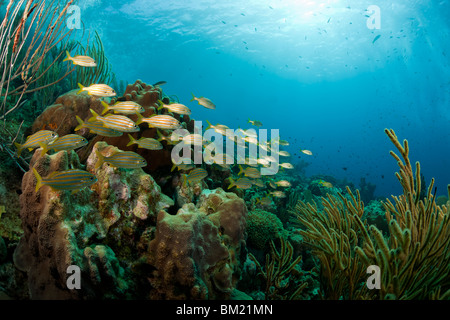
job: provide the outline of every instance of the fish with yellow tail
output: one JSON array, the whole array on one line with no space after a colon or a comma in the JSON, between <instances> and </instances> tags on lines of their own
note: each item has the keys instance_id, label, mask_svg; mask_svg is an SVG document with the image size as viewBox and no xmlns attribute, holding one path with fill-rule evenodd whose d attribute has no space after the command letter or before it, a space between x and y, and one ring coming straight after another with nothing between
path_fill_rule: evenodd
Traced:
<instances>
[{"instance_id":1,"label":"fish with yellow tail","mask_svg":"<svg viewBox=\"0 0 450 320\"><path fill-rule=\"evenodd\" d=\"M150 128L153 127L163 129L177 129L181 127L181 125L179 121L173 117L169 115L157 115L153 114L148 118L144 118L141 114L137 113L136 112L138 119L136 122L137 125L142 124L140 123L146 122Z\"/></svg>"},{"instance_id":2,"label":"fish with yellow tail","mask_svg":"<svg viewBox=\"0 0 450 320\"><path fill-rule=\"evenodd\" d=\"M133 169L141 168L147 166L147 162L143 157L136 153L131 151L121 151L117 152L112 155L107 157L102 155L97 149L96 154L98 159L95 165L95 170L99 169L105 162L116 168Z\"/></svg>"},{"instance_id":3,"label":"fish with yellow tail","mask_svg":"<svg viewBox=\"0 0 450 320\"><path fill-rule=\"evenodd\" d=\"M73 131L77 131L83 128L85 128L98 135L108 137L118 137L123 135L123 132L115 130L105 127L101 121L85 122L78 116L76 116L77 122L80 124Z\"/></svg>"},{"instance_id":4,"label":"fish with yellow tail","mask_svg":"<svg viewBox=\"0 0 450 320\"><path fill-rule=\"evenodd\" d=\"M69 52L70 51L66 51L67 57L62 61L72 61L73 65L76 65L84 67L95 67L98 65L97 64L94 59L88 56L77 55L73 57L72 58Z\"/></svg>"},{"instance_id":5,"label":"fish with yellow tail","mask_svg":"<svg viewBox=\"0 0 450 320\"><path fill-rule=\"evenodd\" d=\"M118 131L125 132L136 132L141 131L137 124L135 124L132 120L125 116L121 115L113 115L101 116L97 114L94 110L90 109L93 116L89 120L90 122L95 121L101 121L105 127Z\"/></svg>"},{"instance_id":6,"label":"fish with yellow tail","mask_svg":"<svg viewBox=\"0 0 450 320\"><path fill-rule=\"evenodd\" d=\"M152 138L146 138L144 137L138 140L134 139L129 133L128 135L130 142L126 146L130 146L134 144L137 144L139 148L142 148L150 150L159 150L163 149L163 147L161 143L157 140Z\"/></svg>"},{"instance_id":7,"label":"fish with yellow tail","mask_svg":"<svg viewBox=\"0 0 450 320\"><path fill-rule=\"evenodd\" d=\"M259 178L261 177L261 173L259 170L259 169L252 167L248 167L244 169L240 164L239 167L240 171L239 171L238 175L244 174L246 177L255 178Z\"/></svg>"},{"instance_id":8,"label":"fish with yellow tail","mask_svg":"<svg viewBox=\"0 0 450 320\"><path fill-rule=\"evenodd\" d=\"M82 147L88 144L87 139L79 135L75 134L70 134L62 137L58 137L55 141L49 144L43 143L39 143L40 147L42 148L41 155L42 156L50 150L54 150L55 152L64 151L68 151L77 149Z\"/></svg>"},{"instance_id":9,"label":"fish with yellow tail","mask_svg":"<svg viewBox=\"0 0 450 320\"><path fill-rule=\"evenodd\" d=\"M158 108L158 110L160 110L164 108L170 111L171 112L183 115L189 115L191 114L191 110L186 106L182 104L176 103L169 104L165 104L160 100L158 101L160 105Z\"/></svg>"},{"instance_id":10,"label":"fish with yellow tail","mask_svg":"<svg viewBox=\"0 0 450 320\"><path fill-rule=\"evenodd\" d=\"M307 155L308 155L312 156L313 154L310 150L300 149L301 152Z\"/></svg>"},{"instance_id":11,"label":"fish with yellow tail","mask_svg":"<svg viewBox=\"0 0 450 320\"><path fill-rule=\"evenodd\" d=\"M262 122L261 122L257 120L252 120L248 119L248 123L249 123L257 127L259 127L263 126Z\"/></svg>"},{"instance_id":12,"label":"fish with yellow tail","mask_svg":"<svg viewBox=\"0 0 450 320\"><path fill-rule=\"evenodd\" d=\"M78 85L81 89L76 93L78 94L83 93L81 92L86 91L89 95L99 97L112 97L116 96L116 93L113 88L105 84L92 84L91 86L87 87L86 87L79 83Z\"/></svg>"},{"instance_id":13,"label":"fish with yellow tail","mask_svg":"<svg viewBox=\"0 0 450 320\"><path fill-rule=\"evenodd\" d=\"M250 179L243 177L245 178L239 178L236 182L233 178L229 178L230 184L227 189L231 189L233 187L235 187L239 189L250 189L252 186L252 182Z\"/></svg>"},{"instance_id":14,"label":"fish with yellow tail","mask_svg":"<svg viewBox=\"0 0 450 320\"><path fill-rule=\"evenodd\" d=\"M36 148L40 147L40 144L49 144L54 141L58 138L58 134L52 131L46 130L40 130L32 135L27 137L26 141L22 145L18 143L14 143L17 149L18 158L21 154L24 149L29 149L27 150L31 151Z\"/></svg>"},{"instance_id":15,"label":"fish with yellow tail","mask_svg":"<svg viewBox=\"0 0 450 320\"><path fill-rule=\"evenodd\" d=\"M191 101L197 101L199 105L201 105L205 107L205 108L212 109L216 109L216 108L215 104L209 99L204 97L197 98L192 92L192 97Z\"/></svg>"},{"instance_id":16,"label":"fish with yellow tail","mask_svg":"<svg viewBox=\"0 0 450 320\"><path fill-rule=\"evenodd\" d=\"M137 112L142 114L145 110L142 106L135 102L131 101L126 101L118 102L113 105L108 105L106 102L102 101L101 102L104 108L102 115L106 113L111 110L115 113L123 114L127 115L134 114Z\"/></svg>"},{"instance_id":17,"label":"fish with yellow tail","mask_svg":"<svg viewBox=\"0 0 450 320\"><path fill-rule=\"evenodd\" d=\"M88 172L83 170L73 169L62 171L56 171L51 173L48 177L44 178L41 177L34 167L32 170L37 182L36 185L36 193L42 186L46 185L50 187L54 190L67 190L75 192L91 185L97 182L96 176Z\"/></svg>"},{"instance_id":18,"label":"fish with yellow tail","mask_svg":"<svg viewBox=\"0 0 450 320\"><path fill-rule=\"evenodd\" d=\"M197 182L201 182L200 181L208 176L208 174L206 170L202 168L196 168L192 170L187 174L182 175L182 178L183 186L190 185Z\"/></svg>"}]
</instances>

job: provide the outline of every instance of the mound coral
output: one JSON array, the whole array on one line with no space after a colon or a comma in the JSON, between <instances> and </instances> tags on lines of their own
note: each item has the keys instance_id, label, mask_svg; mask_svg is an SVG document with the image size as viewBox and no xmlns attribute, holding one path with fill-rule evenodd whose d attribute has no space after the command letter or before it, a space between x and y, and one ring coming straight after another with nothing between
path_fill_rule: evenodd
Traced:
<instances>
[{"instance_id":1,"label":"mound coral","mask_svg":"<svg viewBox=\"0 0 450 320\"><path fill-rule=\"evenodd\" d=\"M247 221L248 245L253 247L257 249L266 249L271 241L281 237L286 237L287 233L285 229L284 231L283 225L279 218L274 214L260 209L256 209L250 212L249 211Z\"/></svg>"}]
</instances>

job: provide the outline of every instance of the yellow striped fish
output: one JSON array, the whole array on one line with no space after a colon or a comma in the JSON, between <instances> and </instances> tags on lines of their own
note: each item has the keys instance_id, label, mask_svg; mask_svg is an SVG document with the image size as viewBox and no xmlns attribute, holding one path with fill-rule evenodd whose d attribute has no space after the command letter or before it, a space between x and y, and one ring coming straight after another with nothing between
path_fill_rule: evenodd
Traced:
<instances>
[{"instance_id":1,"label":"yellow striped fish","mask_svg":"<svg viewBox=\"0 0 450 320\"><path fill-rule=\"evenodd\" d=\"M79 135L74 134L70 134L62 137L57 138L54 142L50 143L51 144L39 143L39 144L42 149L41 156L42 156L50 150L54 150L55 152L64 151L74 150L75 149L80 148L88 144L88 140Z\"/></svg>"},{"instance_id":2,"label":"yellow striped fish","mask_svg":"<svg viewBox=\"0 0 450 320\"><path fill-rule=\"evenodd\" d=\"M228 126L219 124L215 125L212 125L207 119L206 121L208 125L208 126L205 130L213 129L216 132L224 136L227 136L227 130L231 129Z\"/></svg>"},{"instance_id":3,"label":"yellow striped fish","mask_svg":"<svg viewBox=\"0 0 450 320\"><path fill-rule=\"evenodd\" d=\"M108 137L118 137L123 135L123 132L122 132L104 127L103 122L99 121L87 122L83 122L82 119L77 116L76 117L76 118L79 124L75 129L75 131L77 131L83 128L87 128L88 129L92 132L98 135Z\"/></svg>"},{"instance_id":4,"label":"yellow striped fish","mask_svg":"<svg viewBox=\"0 0 450 320\"><path fill-rule=\"evenodd\" d=\"M196 168L192 170L187 174L182 175L183 183L183 185L195 183L200 181L206 177L208 176L208 174L206 170L202 168Z\"/></svg>"},{"instance_id":5,"label":"yellow striped fish","mask_svg":"<svg viewBox=\"0 0 450 320\"><path fill-rule=\"evenodd\" d=\"M191 145L201 146L203 143L203 136L199 134L191 134L181 137L180 138L184 144Z\"/></svg>"},{"instance_id":6,"label":"yellow striped fish","mask_svg":"<svg viewBox=\"0 0 450 320\"><path fill-rule=\"evenodd\" d=\"M96 67L97 65L94 59L88 56L77 55L73 57L71 57L69 51L66 51L67 57L62 61L72 61L74 65L82 66L83 67Z\"/></svg>"},{"instance_id":7,"label":"yellow striped fish","mask_svg":"<svg viewBox=\"0 0 450 320\"><path fill-rule=\"evenodd\" d=\"M19 143L15 143L16 148L17 146L18 157L20 157L20 155L23 150L28 148L30 152L31 151L36 148L40 147L40 143L47 144L51 143L52 142L58 138L58 134L52 131L46 130L41 130L28 137L27 138L24 144L20 145Z\"/></svg>"},{"instance_id":8,"label":"yellow striped fish","mask_svg":"<svg viewBox=\"0 0 450 320\"><path fill-rule=\"evenodd\" d=\"M88 121L99 121L103 122L104 126L111 129L123 132L136 132L140 131L139 127L132 120L125 116L119 115L108 115L104 117L97 114L94 110L90 109L93 116Z\"/></svg>"},{"instance_id":9,"label":"yellow striped fish","mask_svg":"<svg viewBox=\"0 0 450 320\"><path fill-rule=\"evenodd\" d=\"M76 191L82 189L91 185L98 181L97 180L96 176L86 171L75 169L68 170L64 171L56 171L51 173L48 177L44 178L41 177L35 168L33 168L33 172L35 176L37 181L36 188L36 192L44 185L50 186L54 190L69 190Z\"/></svg>"},{"instance_id":10,"label":"yellow striped fish","mask_svg":"<svg viewBox=\"0 0 450 320\"><path fill-rule=\"evenodd\" d=\"M233 187L235 187L241 189L250 189L252 186L252 182L250 179L243 177L245 178L240 178L236 181L235 181L231 178L229 178L231 183L228 187L228 189L231 189Z\"/></svg>"},{"instance_id":11,"label":"yellow striped fish","mask_svg":"<svg viewBox=\"0 0 450 320\"><path fill-rule=\"evenodd\" d=\"M76 93L78 94L83 93L81 92L85 91L90 95L100 97L111 97L116 96L116 92L109 86L105 84L93 84L89 87L85 87L79 83L78 85L81 89Z\"/></svg>"},{"instance_id":12,"label":"yellow striped fish","mask_svg":"<svg viewBox=\"0 0 450 320\"><path fill-rule=\"evenodd\" d=\"M290 187L291 185L291 183L289 181L285 180L279 180L281 181L277 181L274 183L278 186L283 187Z\"/></svg>"},{"instance_id":13,"label":"yellow striped fish","mask_svg":"<svg viewBox=\"0 0 450 320\"><path fill-rule=\"evenodd\" d=\"M171 112L184 115L189 115L191 114L191 110L189 108L182 104L177 103L169 104L165 104L161 101L159 100L160 107L158 107L158 110L160 110L164 108L168 109Z\"/></svg>"},{"instance_id":14,"label":"yellow striped fish","mask_svg":"<svg viewBox=\"0 0 450 320\"><path fill-rule=\"evenodd\" d=\"M121 151L114 154L108 157L103 156L97 149L96 154L98 158L95 168L96 170L102 166L105 162L113 166L118 168L133 169L139 168L147 166L147 163L145 159L137 153L129 151Z\"/></svg>"},{"instance_id":15,"label":"yellow striped fish","mask_svg":"<svg viewBox=\"0 0 450 320\"><path fill-rule=\"evenodd\" d=\"M179 139L175 140L173 134L169 136L164 136L158 129L157 131L158 141L166 141L168 145L173 145L177 144Z\"/></svg>"},{"instance_id":16,"label":"yellow striped fish","mask_svg":"<svg viewBox=\"0 0 450 320\"><path fill-rule=\"evenodd\" d=\"M192 97L191 101L195 101L194 100L198 102L198 104L204 106L205 108L212 109L216 109L216 107L212 101L210 99L203 97L197 98L192 92Z\"/></svg>"},{"instance_id":17,"label":"yellow striped fish","mask_svg":"<svg viewBox=\"0 0 450 320\"><path fill-rule=\"evenodd\" d=\"M128 135L130 142L126 145L129 146L135 144L137 144L139 148L144 148L150 150L161 150L163 147L161 143L157 140L152 138L142 138L138 140L134 139L129 133Z\"/></svg>"},{"instance_id":18,"label":"yellow striped fish","mask_svg":"<svg viewBox=\"0 0 450 320\"><path fill-rule=\"evenodd\" d=\"M238 175L244 174L246 177L255 178L260 178L261 176L261 175L260 171L256 168L252 167L248 167L244 169L240 164L239 167L240 171L239 171Z\"/></svg>"},{"instance_id":19,"label":"yellow striped fish","mask_svg":"<svg viewBox=\"0 0 450 320\"><path fill-rule=\"evenodd\" d=\"M177 129L181 127L181 126L180 122L171 116L169 115L153 115L149 118L144 118L141 114L137 113L136 113L138 117L136 124L140 125L143 121L144 122L148 123L148 126L163 129Z\"/></svg>"},{"instance_id":20,"label":"yellow striped fish","mask_svg":"<svg viewBox=\"0 0 450 320\"><path fill-rule=\"evenodd\" d=\"M118 102L113 105L109 106L106 102L102 101L101 102L104 107L104 111L103 109L102 115L106 113L110 110L111 110L115 113L125 114L127 115L134 114L137 112L142 113L145 111L143 107L135 102L131 101Z\"/></svg>"}]
</instances>

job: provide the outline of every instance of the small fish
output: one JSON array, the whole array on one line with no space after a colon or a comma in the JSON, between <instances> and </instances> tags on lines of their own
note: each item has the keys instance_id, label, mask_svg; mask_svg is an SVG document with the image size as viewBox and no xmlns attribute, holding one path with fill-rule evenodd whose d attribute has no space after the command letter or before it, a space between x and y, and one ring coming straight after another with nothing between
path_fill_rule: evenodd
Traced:
<instances>
[{"instance_id":1,"label":"small fish","mask_svg":"<svg viewBox=\"0 0 450 320\"><path fill-rule=\"evenodd\" d=\"M101 116L97 114L94 110L90 109L93 116L88 121L99 121L103 122L104 126L111 129L123 132L136 132L140 131L140 130L137 124L127 117L122 115L113 115Z\"/></svg>"},{"instance_id":2,"label":"small fish","mask_svg":"<svg viewBox=\"0 0 450 320\"><path fill-rule=\"evenodd\" d=\"M138 125L142 123L142 122L146 122L148 124L149 128L152 127L163 129L177 129L181 127L181 126L180 122L173 117L169 115L151 115L150 118L144 118L141 114L137 113L138 119L136 123Z\"/></svg>"},{"instance_id":3,"label":"small fish","mask_svg":"<svg viewBox=\"0 0 450 320\"><path fill-rule=\"evenodd\" d=\"M115 167L119 168L130 169L134 169L143 167L147 166L147 162L143 157L136 153L131 151L120 151L108 157L103 156L97 149L96 154L98 158L95 168L96 170L102 166L105 162Z\"/></svg>"},{"instance_id":4,"label":"small fish","mask_svg":"<svg viewBox=\"0 0 450 320\"><path fill-rule=\"evenodd\" d=\"M284 168L287 169L292 169L295 167L290 163L283 163L279 164L279 166Z\"/></svg>"},{"instance_id":5,"label":"small fish","mask_svg":"<svg viewBox=\"0 0 450 320\"><path fill-rule=\"evenodd\" d=\"M239 167L240 170L238 174L239 175L243 174L247 177L254 178L260 178L261 176L261 172L256 168L252 167L248 167L244 169L240 164Z\"/></svg>"},{"instance_id":6,"label":"small fish","mask_svg":"<svg viewBox=\"0 0 450 320\"><path fill-rule=\"evenodd\" d=\"M305 150L301 149L300 151L305 154L307 155L311 155L309 156L313 155L311 151L309 150Z\"/></svg>"},{"instance_id":7,"label":"small fish","mask_svg":"<svg viewBox=\"0 0 450 320\"><path fill-rule=\"evenodd\" d=\"M184 186L201 181L203 179L208 176L208 174L206 170L202 168L195 168L187 174L186 174L182 176L183 184Z\"/></svg>"},{"instance_id":8,"label":"small fish","mask_svg":"<svg viewBox=\"0 0 450 320\"><path fill-rule=\"evenodd\" d=\"M155 87L160 86L161 86L167 83L166 81L159 81L157 82L151 86Z\"/></svg>"},{"instance_id":9,"label":"small fish","mask_svg":"<svg viewBox=\"0 0 450 320\"><path fill-rule=\"evenodd\" d=\"M108 128L103 125L103 122L99 121L87 122L83 122L82 119L77 116L76 117L76 118L79 124L74 130L77 131L83 128L87 128L88 129L92 132L98 135L108 137L118 137L123 135L123 132L111 129Z\"/></svg>"},{"instance_id":10,"label":"small fish","mask_svg":"<svg viewBox=\"0 0 450 320\"><path fill-rule=\"evenodd\" d=\"M105 84L94 84L88 87L85 87L79 83L78 85L81 89L76 93L78 94L83 93L81 92L85 91L90 95L100 97L111 97L116 96L116 92L109 86Z\"/></svg>"},{"instance_id":11,"label":"small fish","mask_svg":"<svg viewBox=\"0 0 450 320\"><path fill-rule=\"evenodd\" d=\"M245 178L240 178L236 181L235 181L231 178L229 178L231 183L228 187L228 189L231 189L233 187L235 187L241 189L250 189L252 186L252 182L250 179L243 177Z\"/></svg>"},{"instance_id":12,"label":"small fish","mask_svg":"<svg viewBox=\"0 0 450 320\"><path fill-rule=\"evenodd\" d=\"M191 161L193 160L189 158L182 158L185 160L178 165L174 164L172 167L171 172L175 170L175 168L178 168L179 172L181 170L186 171L190 170L194 168L195 168L195 164Z\"/></svg>"},{"instance_id":13,"label":"small fish","mask_svg":"<svg viewBox=\"0 0 450 320\"><path fill-rule=\"evenodd\" d=\"M286 194L284 192L280 191L274 191L269 193L271 194L271 195L277 198L285 198L286 196Z\"/></svg>"},{"instance_id":14,"label":"small fish","mask_svg":"<svg viewBox=\"0 0 450 320\"><path fill-rule=\"evenodd\" d=\"M126 115L135 114L136 112L143 113L145 110L142 106L132 101L127 101L119 102L115 104L110 106L106 102L102 101L101 102L104 107L102 114L103 115L109 111L110 110L111 110L115 113L125 114Z\"/></svg>"},{"instance_id":15,"label":"small fish","mask_svg":"<svg viewBox=\"0 0 450 320\"><path fill-rule=\"evenodd\" d=\"M263 187L265 186L263 181L260 179L255 179L253 182L253 184L259 187Z\"/></svg>"},{"instance_id":16,"label":"small fish","mask_svg":"<svg viewBox=\"0 0 450 320\"><path fill-rule=\"evenodd\" d=\"M203 136L200 134L191 134L181 137L180 138L184 144L191 145L202 146L203 144Z\"/></svg>"},{"instance_id":17,"label":"small fish","mask_svg":"<svg viewBox=\"0 0 450 320\"><path fill-rule=\"evenodd\" d=\"M36 192L44 185L50 186L54 190L67 190L76 191L82 189L91 185L97 182L96 176L86 171L75 169L68 170L62 171L56 171L51 173L48 177L44 178L41 177L35 168L33 168L33 172L35 176L37 181L36 186Z\"/></svg>"},{"instance_id":18,"label":"small fish","mask_svg":"<svg viewBox=\"0 0 450 320\"><path fill-rule=\"evenodd\" d=\"M329 182L322 180L321 181L320 179L319 184L327 188L333 188L333 185Z\"/></svg>"},{"instance_id":19,"label":"small fish","mask_svg":"<svg viewBox=\"0 0 450 320\"><path fill-rule=\"evenodd\" d=\"M66 51L67 57L62 61L72 61L74 65L76 65L84 67L96 67L97 65L94 59L88 56L85 56L77 55L73 57L71 57L69 51Z\"/></svg>"},{"instance_id":20,"label":"small fish","mask_svg":"<svg viewBox=\"0 0 450 320\"><path fill-rule=\"evenodd\" d=\"M158 110L162 110L160 109L164 108L168 109L171 112L184 115L189 115L191 114L191 110L189 108L182 104L177 103L169 104L165 104L161 101L159 101L160 105L160 107L158 107Z\"/></svg>"},{"instance_id":21,"label":"small fish","mask_svg":"<svg viewBox=\"0 0 450 320\"><path fill-rule=\"evenodd\" d=\"M381 36L382 35L378 35L373 39L372 44L374 44Z\"/></svg>"},{"instance_id":22,"label":"small fish","mask_svg":"<svg viewBox=\"0 0 450 320\"><path fill-rule=\"evenodd\" d=\"M166 141L168 145L173 145L177 144L179 140L180 140L178 135L174 134L176 133L174 132L169 136L164 136L158 129L157 131L158 138L157 140L161 142L162 141Z\"/></svg>"},{"instance_id":23,"label":"small fish","mask_svg":"<svg viewBox=\"0 0 450 320\"><path fill-rule=\"evenodd\" d=\"M290 187L291 185L291 183L289 181L285 180L279 180L281 181L277 181L274 183L278 186L283 187Z\"/></svg>"},{"instance_id":24,"label":"small fish","mask_svg":"<svg viewBox=\"0 0 450 320\"><path fill-rule=\"evenodd\" d=\"M259 198L256 200L256 204L260 204L264 206L268 206L272 203L272 199L270 197L266 196L267 197Z\"/></svg>"},{"instance_id":25,"label":"small fish","mask_svg":"<svg viewBox=\"0 0 450 320\"><path fill-rule=\"evenodd\" d=\"M228 135L227 134L227 130L231 130L230 129L228 126L219 124L215 125L212 125L207 119L206 121L208 125L208 126L205 130L205 131L211 129L212 129L216 132L224 136Z\"/></svg>"},{"instance_id":26,"label":"small fish","mask_svg":"<svg viewBox=\"0 0 450 320\"><path fill-rule=\"evenodd\" d=\"M216 107L212 101L210 99L203 97L197 98L192 92L192 97L191 101L195 101L194 100L198 102L198 104L204 106L205 108L212 109L216 109Z\"/></svg>"},{"instance_id":27,"label":"small fish","mask_svg":"<svg viewBox=\"0 0 450 320\"><path fill-rule=\"evenodd\" d=\"M248 119L248 123L249 123L257 127L261 127L263 125L260 121L256 120L252 120Z\"/></svg>"},{"instance_id":28,"label":"small fish","mask_svg":"<svg viewBox=\"0 0 450 320\"><path fill-rule=\"evenodd\" d=\"M279 154L281 156L286 157L290 157L290 153L286 151L279 151L278 155Z\"/></svg>"},{"instance_id":29,"label":"small fish","mask_svg":"<svg viewBox=\"0 0 450 320\"><path fill-rule=\"evenodd\" d=\"M74 150L82 147L88 144L87 139L79 135L75 134L70 134L62 137L58 137L55 141L49 144L40 143L40 147L42 148L41 157L45 154L50 150L54 150L55 152L64 151Z\"/></svg>"},{"instance_id":30,"label":"small fish","mask_svg":"<svg viewBox=\"0 0 450 320\"><path fill-rule=\"evenodd\" d=\"M134 139L129 133L128 135L130 142L126 146L130 146L134 144L137 144L139 148L142 148L150 150L159 150L163 149L163 147L161 143L157 140L152 138L142 138L138 140Z\"/></svg>"},{"instance_id":31,"label":"small fish","mask_svg":"<svg viewBox=\"0 0 450 320\"><path fill-rule=\"evenodd\" d=\"M48 144L52 142L58 138L58 134L52 131L46 130L41 130L30 136L28 136L24 144L14 143L17 149L18 156L19 158L21 153L24 149L28 149L30 151L31 151L36 148L40 147L40 143L47 144Z\"/></svg>"}]
</instances>

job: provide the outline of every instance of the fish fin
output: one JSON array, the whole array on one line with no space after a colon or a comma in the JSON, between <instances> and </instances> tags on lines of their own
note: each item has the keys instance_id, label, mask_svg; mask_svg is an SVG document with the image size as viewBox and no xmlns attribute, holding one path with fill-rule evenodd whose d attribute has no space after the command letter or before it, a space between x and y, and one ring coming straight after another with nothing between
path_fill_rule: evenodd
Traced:
<instances>
[{"instance_id":1,"label":"fish fin","mask_svg":"<svg viewBox=\"0 0 450 320\"><path fill-rule=\"evenodd\" d=\"M82 119L81 119L77 114L76 119L79 124L79 125L75 127L74 131L78 131L79 130L83 127L84 123Z\"/></svg>"},{"instance_id":2,"label":"fish fin","mask_svg":"<svg viewBox=\"0 0 450 320\"><path fill-rule=\"evenodd\" d=\"M174 164L173 165L171 169L171 172L173 172L177 166Z\"/></svg>"},{"instance_id":3,"label":"fish fin","mask_svg":"<svg viewBox=\"0 0 450 320\"><path fill-rule=\"evenodd\" d=\"M102 111L102 115L106 113L109 109L110 107L106 102L102 101L101 100L101 104L104 106L104 110Z\"/></svg>"},{"instance_id":4,"label":"fish fin","mask_svg":"<svg viewBox=\"0 0 450 320\"><path fill-rule=\"evenodd\" d=\"M191 93L193 98L189 101L194 101L196 97L195 96L193 93Z\"/></svg>"},{"instance_id":5,"label":"fish fin","mask_svg":"<svg viewBox=\"0 0 450 320\"><path fill-rule=\"evenodd\" d=\"M208 127L204 130L208 130L212 128L212 124L207 120L206 121L208 125Z\"/></svg>"},{"instance_id":6,"label":"fish fin","mask_svg":"<svg viewBox=\"0 0 450 320\"><path fill-rule=\"evenodd\" d=\"M35 168L32 169L32 170L35 176L37 181L35 191L38 192L38 191L42 186L43 185L42 182L42 178L39 174Z\"/></svg>"},{"instance_id":7,"label":"fish fin","mask_svg":"<svg viewBox=\"0 0 450 320\"><path fill-rule=\"evenodd\" d=\"M230 184L227 189L230 189L235 186L235 180L234 182L233 178L230 177L229 179L231 183Z\"/></svg>"},{"instance_id":8,"label":"fish fin","mask_svg":"<svg viewBox=\"0 0 450 320\"><path fill-rule=\"evenodd\" d=\"M104 162L104 156L97 150L95 150L96 155L98 159L95 165L95 170L96 170L102 166Z\"/></svg>"},{"instance_id":9,"label":"fish fin","mask_svg":"<svg viewBox=\"0 0 450 320\"><path fill-rule=\"evenodd\" d=\"M141 120L143 120L143 116L138 112L136 112L136 114L138 118L136 122L135 121L136 125L142 124L140 123L144 122Z\"/></svg>"},{"instance_id":10,"label":"fish fin","mask_svg":"<svg viewBox=\"0 0 450 320\"><path fill-rule=\"evenodd\" d=\"M22 151L23 147L22 149L22 145L18 144L20 143L15 142L14 145L16 146L18 154L18 156L19 158Z\"/></svg>"},{"instance_id":11,"label":"fish fin","mask_svg":"<svg viewBox=\"0 0 450 320\"><path fill-rule=\"evenodd\" d=\"M92 112L93 117L89 118L88 121L89 122L97 120L99 116L93 109L90 109L91 114Z\"/></svg>"},{"instance_id":12,"label":"fish fin","mask_svg":"<svg viewBox=\"0 0 450 320\"><path fill-rule=\"evenodd\" d=\"M243 167L239 164L239 168L240 170L238 174L239 175L243 173L244 173L244 171Z\"/></svg>"},{"instance_id":13,"label":"fish fin","mask_svg":"<svg viewBox=\"0 0 450 320\"><path fill-rule=\"evenodd\" d=\"M80 89L77 93L78 94L82 93L83 89L85 88L82 84L78 83L78 85Z\"/></svg>"},{"instance_id":14,"label":"fish fin","mask_svg":"<svg viewBox=\"0 0 450 320\"><path fill-rule=\"evenodd\" d=\"M71 60L71 58L70 54L68 50L66 50L67 57L63 60L63 62Z\"/></svg>"},{"instance_id":15,"label":"fish fin","mask_svg":"<svg viewBox=\"0 0 450 320\"><path fill-rule=\"evenodd\" d=\"M128 136L130 140L130 142L126 145L127 147L137 142L136 141L131 135L132 134L128 134Z\"/></svg>"},{"instance_id":16,"label":"fish fin","mask_svg":"<svg viewBox=\"0 0 450 320\"><path fill-rule=\"evenodd\" d=\"M49 149L48 150L48 145L45 144L41 142L38 143L39 145L42 149L41 153L41 157L45 155L47 153Z\"/></svg>"},{"instance_id":17,"label":"fish fin","mask_svg":"<svg viewBox=\"0 0 450 320\"><path fill-rule=\"evenodd\" d=\"M160 100L157 101L159 105L160 106L156 109L159 110L163 109L163 105L164 105L162 101Z\"/></svg>"}]
</instances>

